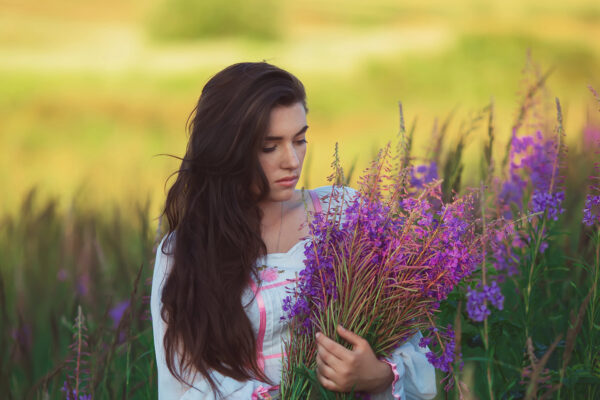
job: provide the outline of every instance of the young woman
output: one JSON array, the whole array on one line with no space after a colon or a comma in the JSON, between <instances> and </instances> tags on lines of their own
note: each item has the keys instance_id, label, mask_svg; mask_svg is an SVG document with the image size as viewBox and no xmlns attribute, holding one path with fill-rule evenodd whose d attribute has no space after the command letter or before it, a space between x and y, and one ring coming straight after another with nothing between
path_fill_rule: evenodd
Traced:
<instances>
[{"instance_id":1,"label":"young woman","mask_svg":"<svg viewBox=\"0 0 600 400\"><path fill-rule=\"evenodd\" d=\"M282 339L288 334L286 323L281 321L283 300L303 265L309 215L326 207L331 186L305 191L296 189L307 148L306 98L303 84L288 72L264 62L235 64L216 74L203 88L191 122L189 143L175 182L169 191L164 212L169 221L169 233L163 240L157 252L152 288L151 306L158 375L159 399L261 399L276 395L281 374ZM373 399L434 398L436 391L434 370L425 357L426 349L418 347L419 333L400 346L388 360L378 360L366 340L340 327L338 333L354 347L349 350L321 334L315 338L318 345L318 377L323 386L334 391L349 391L352 387L371 394Z\"/></svg>"}]
</instances>

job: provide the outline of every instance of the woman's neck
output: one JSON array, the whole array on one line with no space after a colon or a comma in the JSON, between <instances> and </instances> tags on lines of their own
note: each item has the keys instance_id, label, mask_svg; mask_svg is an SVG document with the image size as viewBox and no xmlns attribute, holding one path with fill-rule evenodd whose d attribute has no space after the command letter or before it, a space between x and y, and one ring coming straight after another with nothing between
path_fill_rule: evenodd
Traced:
<instances>
[{"instance_id":1,"label":"woman's neck","mask_svg":"<svg viewBox=\"0 0 600 400\"><path fill-rule=\"evenodd\" d=\"M298 203L301 194L299 190L295 190L293 194L290 199L282 201L267 200L260 203L258 205L262 212L263 216L261 221L263 226L271 226L279 223L282 216L286 214L288 210L293 209Z\"/></svg>"},{"instance_id":2,"label":"woman's neck","mask_svg":"<svg viewBox=\"0 0 600 400\"><path fill-rule=\"evenodd\" d=\"M261 233L265 244L267 248L268 253L278 253L285 252L292 245L307 234L306 229L306 215L304 211L304 204L302 200L302 192L298 189L289 200L283 201L274 201L264 202L258 205L263 212L263 217L261 223Z\"/></svg>"}]
</instances>

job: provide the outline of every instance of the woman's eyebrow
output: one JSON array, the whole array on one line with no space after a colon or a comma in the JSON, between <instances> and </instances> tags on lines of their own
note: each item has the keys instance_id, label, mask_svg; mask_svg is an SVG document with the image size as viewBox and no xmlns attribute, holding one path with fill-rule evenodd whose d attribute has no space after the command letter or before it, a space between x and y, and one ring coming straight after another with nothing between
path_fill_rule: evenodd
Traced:
<instances>
[{"instance_id":1,"label":"woman's eyebrow","mask_svg":"<svg viewBox=\"0 0 600 400\"><path fill-rule=\"evenodd\" d=\"M267 141L272 141L281 140L284 138L280 136L266 136L265 139ZM293 137L295 137L305 133L308 128L308 125L305 125L303 128L296 133L295 133Z\"/></svg>"}]
</instances>

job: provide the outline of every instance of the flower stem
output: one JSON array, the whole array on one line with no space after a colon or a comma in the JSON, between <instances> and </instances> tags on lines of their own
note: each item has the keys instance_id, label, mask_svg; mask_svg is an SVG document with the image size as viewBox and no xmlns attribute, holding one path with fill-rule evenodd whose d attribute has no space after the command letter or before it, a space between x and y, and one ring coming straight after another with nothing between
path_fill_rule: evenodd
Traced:
<instances>
[{"instance_id":1,"label":"flower stem","mask_svg":"<svg viewBox=\"0 0 600 400\"><path fill-rule=\"evenodd\" d=\"M486 218L485 195L483 182L480 183L480 196L482 220L482 242L483 240L482 249L482 282L484 289L487 284L486 269L486 233L487 235L486 226ZM486 362L486 372L489 396L489 400L494 400L493 389L493 383L491 371L490 353L489 344L489 336L488 321L486 317L484 320L484 343L487 361ZM484 305L488 301L484 300Z\"/></svg>"},{"instance_id":2,"label":"flower stem","mask_svg":"<svg viewBox=\"0 0 600 400\"><path fill-rule=\"evenodd\" d=\"M596 233L594 242L595 246L595 257L593 269L592 297L590 306L589 339L589 345L587 353L588 355L589 365L592 366L594 361L594 340L595 336L593 331L594 331L596 309L597 297L597 291L598 281L600 270L600 229L599 227Z\"/></svg>"}]
</instances>

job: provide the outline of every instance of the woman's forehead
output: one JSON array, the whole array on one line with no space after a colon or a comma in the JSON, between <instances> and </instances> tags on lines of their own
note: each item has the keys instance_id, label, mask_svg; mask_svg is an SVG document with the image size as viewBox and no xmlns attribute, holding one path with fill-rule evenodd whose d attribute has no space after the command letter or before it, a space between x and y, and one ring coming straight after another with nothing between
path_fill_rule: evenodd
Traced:
<instances>
[{"instance_id":1,"label":"woman's forehead","mask_svg":"<svg viewBox=\"0 0 600 400\"><path fill-rule=\"evenodd\" d=\"M302 104L300 103L296 103L289 106L278 106L272 109L270 116L269 126L264 140L280 140L287 137L292 137L303 134L308 127L306 121L306 113Z\"/></svg>"}]
</instances>

